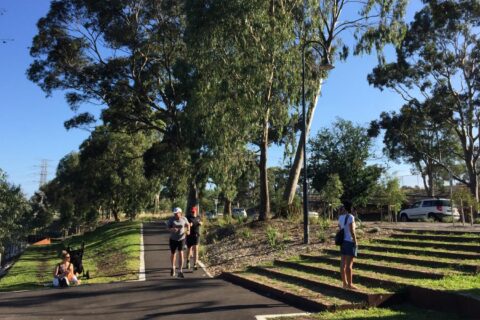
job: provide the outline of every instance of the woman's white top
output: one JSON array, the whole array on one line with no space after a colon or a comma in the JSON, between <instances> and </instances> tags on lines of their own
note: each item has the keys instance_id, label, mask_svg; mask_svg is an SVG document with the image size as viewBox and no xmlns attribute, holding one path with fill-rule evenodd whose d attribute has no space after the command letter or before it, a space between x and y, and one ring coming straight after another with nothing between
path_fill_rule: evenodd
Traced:
<instances>
[{"instance_id":1,"label":"woman's white top","mask_svg":"<svg viewBox=\"0 0 480 320\"><path fill-rule=\"evenodd\" d=\"M341 229L345 229L344 232L344 241L346 241L353 242L353 241L349 225L353 223L354 223L355 219L353 215L351 214L343 214L339 216L339 218L338 223ZM348 219L346 225L345 223L345 219L348 215Z\"/></svg>"}]
</instances>

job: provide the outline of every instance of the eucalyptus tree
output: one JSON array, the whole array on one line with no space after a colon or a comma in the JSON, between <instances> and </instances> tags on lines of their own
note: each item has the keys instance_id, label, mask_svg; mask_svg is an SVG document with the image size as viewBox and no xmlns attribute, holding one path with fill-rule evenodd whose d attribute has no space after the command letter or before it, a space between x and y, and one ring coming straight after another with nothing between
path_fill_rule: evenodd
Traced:
<instances>
[{"instance_id":1,"label":"eucalyptus tree","mask_svg":"<svg viewBox=\"0 0 480 320\"><path fill-rule=\"evenodd\" d=\"M299 74L298 43L295 33L295 20L301 7L301 0L255 0L245 1L235 0L233 1L188 1L189 23L193 42L198 49L196 65L198 69L201 85L198 93L209 107L211 115L219 121L212 124L214 132L227 126L229 132L223 132L227 148L235 152L239 147L234 145L250 144L258 146L259 152L258 162L260 178L260 220L268 219L270 212L270 197L268 185L268 172L267 165L269 145L273 142L280 143L284 128L289 122L289 108L299 96L297 87ZM272 137L273 131L277 132L276 137Z\"/></svg>"},{"instance_id":2,"label":"eucalyptus tree","mask_svg":"<svg viewBox=\"0 0 480 320\"><path fill-rule=\"evenodd\" d=\"M327 180L323 188L320 193L327 206L326 215L325 213L325 218L333 219L333 209L339 207L341 204L341 198L343 194L344 190L342 182L338 174L334 173L329 175Z\"/></svg>"},{"instance_id":3,"label":"eucalyptus tree","mask_svg":"<svg viewBox=\"0 0 480 320\"><path fill-rule=\"evenodd\" d=\"M333 125L331 129L322 129L310 143L310 147L311 157L309 161L309 171L312 176L312 184L315 189L320 192L325 188L331 176L337 174L343 186L342 200L349 200L353 202L357 205L366 205L369 197L373 190L383 170L384 169L376 165L368 165L372 143L372 139L368 136L366 128L354 125L349 121L339 119Z\"/></svg>"},{"instance_id":4,"label":"eucalyptus tree","mask_svg":"<svg viewBox=\"0 0 480 320\"><path fill-rule=\"evenodd\" d=\"M444 175L445 169L434 159L441 159L443 164L446 164L450 170L458 180L463 180L462 171L458 171L456 164L459 158L451 151L456 149L457 153L461 149L451 129L436 122L432 113L435 110L427 110L427 106L423 105L419 108L418 104L407 103L401 108L399 112L383 112L380 116L379 120L372 121L369 130L370 136L378 136L381 130L384 130L384 153L392 160L396 162L403 160L413 165L413 172L417 173L421 175L425 190L428 196L435 196L435 187L440 181L443 183L442 176L448 176L448 172Z\"/></svg>"},{"instance_id":5,"label":"eucalyptus tree","mask_svg":"<svg viewBox=\"0 0 480 320\"><path fill-rule=\"evenodd\" d=\"M73 152L64 156L59 162L56 172L55 178L48 182L46 185L42 186L42 190L45 194L44 202L47 209L52 214L58 214L60 227L66 232L72 227L76 227L82 224L83 220L83 214L88 206L88 202L83 188L85 184L81 182L83 175L80 166L80 161L78 152Z\"/></svg>"},{"instance_id":6,"label":"eucalyptus tree","mask_svg":"<svg viewBox=\"0 0 480 320\"><path fill-rule=\"evenodd\" d=\"M479 101L480 85L480 74L478 68L480 60L480 37L478 32L480 24L480 3L474 0L446 1L425 0L423 9L416 13L413 21L409 26L404 39L398 47L396 61L386 64L380 64L369 77L370 83L381 89L386 88L393 89L409 104L414 106L424 114L429 114L438 127L453 132L460 150L454 149L448 150L462 159L467 172L467 180L457 176L457 179L467 185L475 198L479 200L478 163L480 152L478 145L480 138L480 105ZM427 156L449 171L449 166L435 153L428 152Z\"/></svg>"},{"instance_id":7,"label":"eucalyptus tree","mask_svg":"<svg viewBox=\"0 0 480 320\"><path fill-rule=\"evenodd\" d=\"M129 134L114 132L103 126L98 126L88 139L84 141L80 147L80 163L82 175L83 189L90 204L96 204L97 210L101 207L105 210L110 210L117 222L122 211L128 218L133 219L140 212L146 209L153 201L154 195L158 193L160 188L160 180L153 178L147 179L144 174L144 162L143 157L144 153L152 144L154 140L154 134L147 135L140 133Z\"/></svg>"},{"instance_id":8,"label":"eucalyptus tree","mask_svg":"<svg viewBox=\"0 0 480 320\"><path fill-rule=\"evenodd\" d=\"M402 37L404 29L402 21L408 0L363 0L359 1L341 0L310 0L305 2L307 6L303 9L303 17L300 22L298 38L302 44L312 40L317 41L316 48L319 52L307 48L306 63L306 100L308 104L307 119L307 138L310 130L318 100L320 96L324 79L328 75L324 72L318 72L319 67L324 64L332 63L337 59L343 60L347 59L351 47L356 55L365 53L370 54L375 48L379 60L383 61L383 49L386 43L398 43ZM284 199L286 203L291 204L295 195L303 161L303 131L296 148L294 162L290 169L289 180L284 193ZM355 40L351 42L346 40L351 37L352 32ZM301 52L297 52L298 60Z\"/></svg>"},{"instance_id":9,"label":"eucalyptus tree","mask_svg":"<svg viewBox=\"0 0 480 320\"><path fill-rule=\"evenodd\" d=\"M49 95L55 90L67 91L66 97L72 109L79 114L65 123L67 128L95 124L96 118L88 112L79 112L81 104L90 103L98 104L102 107L101 118L112 129L126 132L149 131L157 131L159 140L170 147L166 149L168 153L178 152L177 158L190 149L184 133L184 113L191 95L195 73L188 61L188 49L184 41L185 29L185 10L183 1L135 0L117 0L102 2L83 0L61 0L53 2L47 15L38 21L38 33L34 38L30 53L35 58L28 71L29 78L36 83Z\"/></svg>"},{"instance_id":10,"label":"eucalyptus tree","mask_svg":"<svg viewBox=\"0 0 480 320\"><path fill-rule=\"evenodd\" d=\"M21 239L28 234L31 220L31 208L20 187L11 183L7 180L7 176L0 168L0 251L3 251L3 246Z\"/></svg>"}]
</instances>

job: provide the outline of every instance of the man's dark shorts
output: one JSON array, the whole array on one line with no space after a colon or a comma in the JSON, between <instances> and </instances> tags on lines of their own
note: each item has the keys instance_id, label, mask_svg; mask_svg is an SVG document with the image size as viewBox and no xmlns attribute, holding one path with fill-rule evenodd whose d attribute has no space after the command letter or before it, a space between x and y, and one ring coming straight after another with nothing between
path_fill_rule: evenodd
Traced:
<instances>
[{"instance_id":1,"label":"man's dark shorts","mask_svg":"<svg viewBox=\"0 0 480 320\"><path fill-rule=\"evenodd\" d=\"M357 248L355 243L353 242L348 241L344 241L340 249L341 255L355 257L357 257Z\"/></svg>"},{"instance_id":2,"label":"man's dark shorts","mask_svg":"<svg viewBox=\"0 0 480 320\"><path fill-rule=\"evenodd\" d=\"M185 239L178 241L170 239L169 243L170 249L172 254L176 252L177 251L182 251L185 245Z\"/></svg>"},{"instance_id":3,"label":"man's dark shorts","mask_svg":"<svg viewBox=\"0 0 480 320\"><path fill-rule=\"evenodd\" d=\"M198 245L199 243L199 235L188 235L186 241L188 249L189 248L195 245Z\"/></svg>"}]
</instances>

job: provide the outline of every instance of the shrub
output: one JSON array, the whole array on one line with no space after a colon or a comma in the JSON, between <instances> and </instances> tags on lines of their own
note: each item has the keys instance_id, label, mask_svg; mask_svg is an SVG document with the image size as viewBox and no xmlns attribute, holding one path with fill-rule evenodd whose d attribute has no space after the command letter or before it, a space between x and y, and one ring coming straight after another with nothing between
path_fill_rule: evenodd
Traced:
<instances>
[{"instance_id":1,"label":"shrub","mask_svg":"<svg viewBox=\"0 0 480 320\"><path fill-rule=\"evenodd\" d=\"M250 229L246 228L243 228L241 232L241 236L246 239L250 239L252 237L252 233Z\"/></svg>"},{"instance_id":2,"label":"shrub","mask_svg":"<svg viewBox=\"0 0 480 320\"><path fill-rule=\"evenodd\" d=\"M272 249L284 249L284 244L283 239L276 228L269 226L266 231L267 239L268 243Z\"/></svg>"},{"instance_id":3,"label":"shrub","mask_svg":"<svg viewBox=\"0 0 480 320\"><path fill-rule=\"evenodd\" d=\"M372 233L376 233L380 232L380 228L379 227L375 227L368 230L370 231L367 232Z\"/></svg>"},{"instance_id":4,"label":"shrub","mask_svg":"<svg viewBox=\"0 0 480 320\"><path fill-rule=\"evenodd\" d=\"M324 230L319 230L317 233L317 238L318 238L320 243L325 243L327 240L327 236Z\"/></svg>"}]
</instances>

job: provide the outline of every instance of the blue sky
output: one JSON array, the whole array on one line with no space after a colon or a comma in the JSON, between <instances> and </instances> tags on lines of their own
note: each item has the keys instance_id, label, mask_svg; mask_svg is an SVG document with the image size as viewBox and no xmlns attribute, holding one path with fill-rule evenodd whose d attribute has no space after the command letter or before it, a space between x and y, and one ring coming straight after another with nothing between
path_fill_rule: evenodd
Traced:
<instances>
[{"instance_id":1,"label":"blue sky","mask_svg":"<svg viewBox=\"0 0 480 320\"><path fill-rule=\"evenodd\" d=\"M10 182L21 185L26 195L31 195L38 188L41 159L48 159L48 179L53 178L58 161L69 152L76 151L83 140L88 137L88 132L76 129L67 131L62 124L73 115L65 101L62 92L55 92L52 97L48 97L34 84L27 79L25 73L32 60L28 48L36 31L36 22L47 13L50 4L50 0L0 0L0 8L5 10L0 19L0 39L15 39L4 44L0 44L0 61L1 65L0 84L0 168L7 173ZM323 86L323 95L319 101L312 129L313 134L323 127L328 127L338 117L350 120L361 125L366 125L384 110L395 110L403 103L396 94L386 91L382 92L368 85L366 77L376 64L376 56L349 57L346 63L338 63ZM404 184L418 184L418 178L410 176L408 166L389 163L391 173L400 177ZM279 165L282 161L283 151L279 148L272 147L270 151L270 165ZM380 154L382 141L377 141L376 148ZM409 10L409 17L415 11L411 6ZM414 1L415 9L418 9L418 2Z\"/></svg>"}]
</instances>

